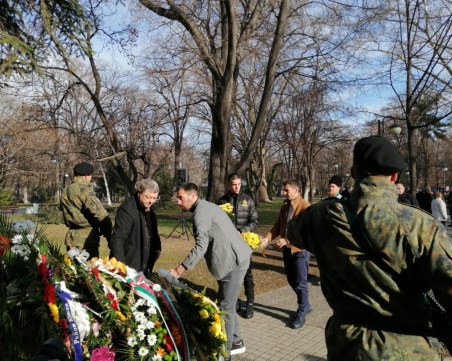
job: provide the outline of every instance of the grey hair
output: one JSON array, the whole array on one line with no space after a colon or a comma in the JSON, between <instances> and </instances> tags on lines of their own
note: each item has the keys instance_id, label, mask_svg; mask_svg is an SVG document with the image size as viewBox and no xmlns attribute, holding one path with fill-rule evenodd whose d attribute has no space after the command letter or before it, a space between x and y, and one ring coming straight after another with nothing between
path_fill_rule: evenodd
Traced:
<instances>
[{"instance_id":1,"label":"grey hair","mask_svg":"<svg viewBox=\"0 0 452 361\"><path fill-rule=\"evenodd\" d=\"M141 193L148 191L155 193L159 193L159 186L156 181L155 181L151 179L143 179L139 181L138 181L135 186L138 192Z\"/></svg>"}]
</instances>

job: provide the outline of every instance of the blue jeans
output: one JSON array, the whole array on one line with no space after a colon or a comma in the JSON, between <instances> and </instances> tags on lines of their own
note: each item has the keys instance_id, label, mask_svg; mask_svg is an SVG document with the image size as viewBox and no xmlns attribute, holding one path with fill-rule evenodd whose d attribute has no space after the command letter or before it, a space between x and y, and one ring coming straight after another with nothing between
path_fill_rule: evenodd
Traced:
<instances>
[{"instance_id":1,"label":"blue jeans","mask_svg":"<svg viewBox=\"0 0 452 361\"><path fill-rule=\"evenodd\" d=\"M290 248L284 246L283 255L284 265L288 282L296 294L297 296L298 307L297 314L302 313L309 307L308 290L308 277L310 253L305 250L298 252L292 254Z\"/></svg>"},{"instance_id":2,"label":"blue jeans","mask_svg":"<svg viewBox=\"0 0 452 361\"><path fill-rule=\"evenodd\" d=\"M236 307L244 277L249 267L250 261L250 257L240 264L231 272L227 276L220 280L218 280L219 290L219 303L220 309L226 313L224 318L227 338L227 355L229 355L231 350L233 341L241 340L239 323L237 318Z\"/></svg>"}]
</instances>

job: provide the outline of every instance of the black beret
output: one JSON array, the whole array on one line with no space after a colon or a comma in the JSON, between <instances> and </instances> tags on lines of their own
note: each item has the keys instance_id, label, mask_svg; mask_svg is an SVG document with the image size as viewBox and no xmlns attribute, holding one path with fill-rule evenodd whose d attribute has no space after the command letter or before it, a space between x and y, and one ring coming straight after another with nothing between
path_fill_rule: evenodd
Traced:
<instances>
[{"instance_id":1,"label":"black beret","mask_svg":"<svg viewBox=\"0 0 452 361\"><path fill-rule=\"evenodd\" d=\"M93 174L94 172L94 168L92 164L85 162L83 162L76 165L75 164L74 171L74 175L84 176L88 176Z\"/></svg>"},{"instance_id":2,"label":"black beret","mask_svg":"<svg viewBox=\"0 0 452 361\"><path fill-rule=\"evenodd\" d=\"M395 145L386 138L379 136L371 136L358 140L354 147L354 161L368 172L375 175L388 175L394 172L403 172L406 168L405 161Z\"/></svg>"},{"instance_id":3,"label":"black beret","mask_svg":"<svg viewBox=\"0 0 452 361\"><path fill-rule=\"evenodd\" d=\"M328 185L329 184L334 184L338 186L338 187L342 187L342 178L338 175L333 175L329 181Z\"/></svg>"}]
</instances>

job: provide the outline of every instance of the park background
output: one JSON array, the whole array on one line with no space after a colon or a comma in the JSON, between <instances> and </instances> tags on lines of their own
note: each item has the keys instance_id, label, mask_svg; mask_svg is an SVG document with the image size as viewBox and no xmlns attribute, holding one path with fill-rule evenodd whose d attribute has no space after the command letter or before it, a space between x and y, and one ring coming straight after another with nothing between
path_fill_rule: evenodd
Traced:
<instances>
[{"instance_id":1,"label":"park background","mask_svg":"<svg viewBox=\"0 0 452 361\"><path fill-rule=\"evenodd\" d=\"M405 157L407 168L400 178L413 193L427 184L443 190L450 181L450 116L452 111L451 30L451 10L444 1L307 1L195 1L191 2L82 0L75 1L49 0L33 3L22 0L1 4L6 21L2 22L0 68L0 205L30 203L32 191L37 191L43 203L58 204L61 191L73 179L72 168L80 160L95 163L96 193L109 207L133 192L136 179L154 177L161 185L168 202L175 183L188 180L200 185L206 198L215 202L224 191L226 175L234 170L241 173L257 203L270 201L279 192L282 180L295 177L302 183L304 197L310 200L324 196L328 180L334 173L344 177L344 186L351 185L350 170L353 144L359 137L378 134L391 138ZM395 126L401 131L395 135L390 132Z\"/></svg>"}]
</instances>

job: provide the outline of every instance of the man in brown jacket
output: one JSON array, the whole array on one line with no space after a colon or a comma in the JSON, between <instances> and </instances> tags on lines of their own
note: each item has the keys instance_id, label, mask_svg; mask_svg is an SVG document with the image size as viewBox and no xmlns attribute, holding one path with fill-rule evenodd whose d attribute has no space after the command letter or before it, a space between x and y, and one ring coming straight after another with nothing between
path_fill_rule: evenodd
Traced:
<instances>
[{"instance_id":1,"label":"man in brown jacket","mask_svg":"<svg viewBox=\"0 0 452 361\"><path fill-rule=\"evenodd\" d=\"M283 255L284 265L288 282L295 292L297 296L298 308L292 320L292 328L296 329L300 328L304 325L306 314L312 310L308 298L308 274L310 253L306 250L297 248L289 244L288 240L285 238L288 221L310 206L309 202L303 199L301 195L301 187L298 181L294 180L288 180L283 183L283 193L286 199L280 211L278 219L263 241L265 243L273 240L279 237L276 242L276 246L283 249Z\"/></svg>"}]
</instances>

